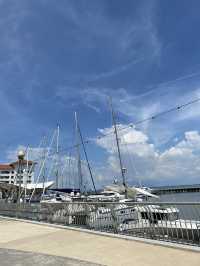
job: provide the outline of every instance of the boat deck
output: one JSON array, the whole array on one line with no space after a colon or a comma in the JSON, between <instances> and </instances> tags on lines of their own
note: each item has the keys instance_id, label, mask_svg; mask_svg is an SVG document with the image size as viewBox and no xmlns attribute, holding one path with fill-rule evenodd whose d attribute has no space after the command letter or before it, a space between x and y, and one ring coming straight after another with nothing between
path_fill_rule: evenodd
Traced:
<instances>
[{"instance_id":1,"label":"boat deck","mask_svg":"<svg viewBox=\"0 0 200 266\"><path fill-rule=\"evenodd\" d=\"M144 243L136 241L122 239L109 237L82 232L31 223L0 218L0 258L1 266L10 265L35 265L39 266L46 265L113 265L129 266L127 265L148 266L153 266L157 265L168 266L178 265L183 266L187 265L199 266L200 256L200 252L190 251Z\"/></svg>"}]
</instances>

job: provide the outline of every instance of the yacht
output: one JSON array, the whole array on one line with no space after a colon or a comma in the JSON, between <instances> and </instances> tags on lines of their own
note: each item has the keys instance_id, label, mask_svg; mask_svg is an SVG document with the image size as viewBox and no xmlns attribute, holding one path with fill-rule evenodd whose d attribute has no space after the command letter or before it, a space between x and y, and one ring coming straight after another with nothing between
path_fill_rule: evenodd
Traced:
<instances>
[{"instance_id":1,"label":"yacht","mask_svg":"<svg viewBox=\"0 0 200 266\"><path fill-rule=\"evenodd\" d=\"M131 233L138 232L142 234L157 234L165 237L169 237L173 239L185 239L194 241L199 242L200 236L200 221L196 220L192 220L182 219L179 218L179 209L172 207L165 207L153 205L149 205L145 206L140 206L134 207L138 213L138 219L128 218L124 219L123 223L118 226L119 232L123 233L127 233L127 232Z\"/></svg>"},{"instance_id":2,"label":"yacht","mask_svg":"<svg viewBox=\"0 0 200 266\"><path fill-rule=\"evenodd\" d=\"M114 228L117 232L122 234L126 233L134 235L158 235L175 239L191 239L195 241L199 241L200 233L200 221L195 221L180 219L179 216L179 210L174 207L166 207L158 205L147 205L143 206L137 205L133 206L129 206L125 204L118 204L114 209L101 207L96 210L91 212L87 220L87 224L91 229L102 230L109 230Z\"/></svg>"},{"instance_id":3,"label":"yacht","mask_svg":"<svg viewBox=\"0 0 200 266\"><path fill-rule=\"evenodd\" d=\"M121 203L112 209L111 208L99 207L96 212L91 212L88 221L88 225L92 228L96 228L100 227L104 228L109 227L113 227L113 220L117 223L120 231L124 231L130 229L150 226L150 224L155 223L160 219L160 220L164 217L171 220L176 217L178 213L178 209L174 208L163 208L159 206L149 205L144 207L138 206L129 206L125 204Z\"/></svg>"},{"instance_id":4,"label":"yacht","mask_svg":"<svg viewBox=\"0 0 200 266\"><path fill-rule=\"evenodd\" d=\"M72 198L69 195L65 194L60 194L56 193L58 194L52 194L52 195L47 197L43 197L41 201L39 202L42 203L59 203L68 202L72 202Z\"/></svg>"},{"instance_id":5,"label":"yacht","mask_svg":"<svg viewBox=\"0 0 200 266\"><path fill-rule=\"evenodd\" d=\"M87 201L92 201L107 202L111 202L118 201L124 199L124 195L121 195L120 193L110 190L105 190L100 193L101 194L90 195L87 197Z\"/></svg>"}]
</instances>

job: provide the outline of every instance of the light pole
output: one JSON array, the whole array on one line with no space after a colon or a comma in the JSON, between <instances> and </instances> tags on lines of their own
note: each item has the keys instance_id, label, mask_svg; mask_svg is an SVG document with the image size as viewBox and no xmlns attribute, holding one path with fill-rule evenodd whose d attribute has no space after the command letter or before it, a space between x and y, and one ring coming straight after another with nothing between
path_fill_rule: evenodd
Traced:
<instances>
[{"instance_id":1,"label":"light pole","mask_svg":"<svg viewBox=\"0 0 200 266\"><path fill-rule=\"evenodd\" d=\"M18 172L17 177L19 178L17 178L19 181L18 197L18 203L20 203L21 190L22 172L22 167L24 159L25 154L23 150L20 150L18 153Z\"/></svg>"},{"instance_id":2,"label":"light pole","mask_svg":"<svg viewBox=\"0 0 200 266\"><path fill-rule=\"evenodd\" d=\"M125 183L127 182L123 183L125 190L125 198L129 198L128 197L127 193L128 195L127 188L127 183ZM124 178L125 181L125 175L127 171L128 170L124 167L123 166L122 171Z\"/></svg>"}]
</instances>

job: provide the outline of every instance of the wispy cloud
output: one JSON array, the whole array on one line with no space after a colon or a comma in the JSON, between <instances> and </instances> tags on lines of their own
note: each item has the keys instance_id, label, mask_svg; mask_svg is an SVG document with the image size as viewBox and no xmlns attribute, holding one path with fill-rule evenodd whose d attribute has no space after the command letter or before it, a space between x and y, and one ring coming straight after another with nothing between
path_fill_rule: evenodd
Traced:
<instances>
[{"instance_id":1,"label":"wispy cloud","mask_svg":"<svg viewBox=\"0 0 200 266\"><path fill-rule=\"evenodd\" d=\"M90 87L83 89L79 95L82 98L85 105L95 110L96 106L98 113L106 110L109 111L108 102L108 96L112 96L114 108L117 113L124 116L125 120L133 123L150 117L169 109L188 102L199 97L199 88L192 85L191 90L184 90L184 85L178 82L183 78L174 80L172 85L175 90L169 91L166 86L165 90L166 93L159 94L159 89L163 92L164 91L163 84L158 88L158 91L152 91L148 93L139 95L135 95L122 88L117 89L107 88L98 88ZM200 108L198 103L194 104L194 105L186 107L178 112L170 113L162 116L155 120L145 122L144 124L139 125L139 128L143 130L145 133L150 134L151 138L159 145L169 141L175 134L179 134L181 127L193 119L197 119L200 114ZM180 87L182 92L180 95Z\"/></svg>"},{"instance_id":2,"label":"wispy cloud","mask_svg":"<svg viewBox=\"0 0 200 266\"><path fill-rule=\"evenodd\" d=\"M68 5L57 5L56 10L63 16L67 16L74 26L78 36L81 38L81 43L88 46L95 59L96 56L103 69L99 68L94 74L88 73L74 73L69 78L69 80L74 81L79 80L83 82L92 82L118 75L126 71L135 67L140 63L147 61L147 62L159 60L162 49L162 45L153 22L155 17L155 3L151 2L146 5L142 2L138 4L139 8L131 10L135 16L128 17L124 20L116 20L116 18L108 15L109 4L105 2L100 3L96 2L85 9L85 5L82 1L78 4L73 1L68 1ZM100 49L104 50L100 58L97 56ZM87 52L87 48L85 46L85 52Z\"/></svg>"}]
</instances>

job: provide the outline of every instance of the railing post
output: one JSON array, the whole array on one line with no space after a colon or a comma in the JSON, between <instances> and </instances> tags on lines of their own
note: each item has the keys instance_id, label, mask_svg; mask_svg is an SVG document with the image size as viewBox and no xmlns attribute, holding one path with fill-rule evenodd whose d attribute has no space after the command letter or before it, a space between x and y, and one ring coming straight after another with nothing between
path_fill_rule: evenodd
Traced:
<instances>
[{"instance_id":1,"label":"railing post","mask_svg":"<svg viewBox=\"0 0 200 266\"><path fill-rule=\"evenodd\" d=\"M20 218L19 212L21 211L19 210L21 206L20 207L20 203L17 202L16 205L16 213L15 214L16 218Z\"/></svg>"},{"instance_id":2,"label":"railing post","mask_svg":"<svg viewBox=\"0 0 200 266\"><path fill-rule=\"evenodd\" d=\"M85 217L86 220L86 226L88 226L88 220L90 216L90 205L86 203L85 205L85 209L84 207L85 211L86 219ZM84 206L84 205L83 204L83 206Z\"/></svg>"},{"instance_id":3,"label":"railing post","mask_svg":"<svg viewBox=\"0 0 200 266\"><path fill-rule=\"evenodd\" d=\"M156 202L130 203L122 204L115 202L94 202L92 203L76 202L71 203L57 204L52 204L30 205L14 203L0 203L0 212L2 216L8 216L12 217L36 220L43 220L48 222L61 223L79 227L86 226L90 229L112 232L116 234L122 233L125 235L131 235L142 236L145 238L149 238L180 243L195 245L200 246L200 203L196 202L181 202L177 203L169 202ZM179 212L180 217L176 216Z\"/></svg>"},{"instance_id":4,"label":"railing post","mask_svg":"<svg viewBox=\"0 0 200 266\"><path fill-rule=\"evenodd\" d=\"M110 207L112 220L113 224L113 229L114 233L116 233L117 235L118 231L118 222L115 209L116 205L112 204Z\"/></svg>"}]
</instances>

